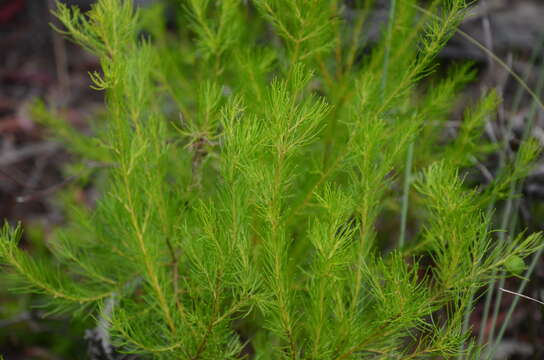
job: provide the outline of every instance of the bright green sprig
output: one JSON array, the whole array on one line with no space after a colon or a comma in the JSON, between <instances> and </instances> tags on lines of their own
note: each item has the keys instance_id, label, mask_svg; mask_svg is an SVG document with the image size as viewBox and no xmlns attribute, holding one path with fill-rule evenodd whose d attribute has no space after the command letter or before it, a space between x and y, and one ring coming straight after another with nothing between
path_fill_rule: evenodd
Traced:
<instances>
[{"instance_id":1,"label":"bright green sprig","mask_svg":"<svg viewBox=\"0 0 544 360\"><path fill-rule=\"evenodd\" d=\"M91 208L75 201L74 186L62 196L70 215L48 244L51 258L36 259L20 248L21 228L4 227L0 235L0 259L24 291L48 296L53 310L89 314L106 323L113 345L122 351L159 359L215 360L220 359L396 359L450 358L479 352L462 322L471 308L471 295L503 273L518 276L526 257L542 248L541 234L519 235L507 243L495 243L492 213L483 210L497 198L507 196L510 185L527 176L539 150L534 141L523 142L514 159L487 185L476 188L469 184L464 171L492 150L482 138L484 121L494 112L500 99L492 92L467 111L455 137L445 136L454 101L474 75L469 65L460 65L443 75L437 72L436 56L462 20L466 9L464 1L433 2L428 16L417 17L415 0L396 1L387 32L370 54L358 46L361 38L343 17L343 3L335 0L288 1L260 0L249 5L240 1L183 1L177 30L168 30L160 7L136 10L128 0L100 0L87 15L59 3L56 13L71 39L100 57L101 71L89 75L93 87L105 92L106 108L89 139L61 121L61 116L37 104L35 114L82 160L102 163L95 185L101 195ZM361 27L373 1L362 1L356 23ZM420 83L434 71L430 84ZM398 248L399 233L407 245Z\"/></svg>"}]
</instances>

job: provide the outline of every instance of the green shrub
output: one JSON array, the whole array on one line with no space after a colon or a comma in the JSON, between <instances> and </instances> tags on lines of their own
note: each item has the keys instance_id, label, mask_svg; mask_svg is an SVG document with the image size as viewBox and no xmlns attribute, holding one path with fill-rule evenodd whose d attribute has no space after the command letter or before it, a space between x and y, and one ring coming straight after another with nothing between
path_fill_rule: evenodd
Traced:
<instances>
[{"instance_id":1,"label":"green shrub","mask_svg":"<svg viewBox=\"0 0 544 360\"><path fill-rule=\"evenodd\" d=\"M184 0L177 32L167 31L161 6L135 11L130 1L100 0L86 16L59 3L56 14L73 40L100 57L102 71L90 74L95 89L105 91L107 112L90 139L77 133L40 105L35 112L81 158L81 172L86 161L101 164L100 198L92 210L74 201L67 208L69 222L50 243L52 257L36 258L17 248L22 229L5 226L1 234L0 258L20 281L22 291L50 295L50 310L93 317L118 349L160 359L384 359L451 358L463 353L473 357L479 352L463 326L465 314L471 313L473 294L505 271L517 274L525 267L522 259L541 247L541 235L519 236L509 242L495 242L491 208L508 193L511 184L525 177L538 150L533 141L524 142L513 161L504 165L491 183L480 186L467 184L469 168L497 147L482 138L483 126L500 101L492 91L466 111L457 137L446 137L444 129L463 86L475 76L469 65L462 65L417 87L436 67L436 55L457 28L467 6L462 0L435 1L429 7L438 17L417 13L415 0L394 1L382 40L366 52L364 25L373 0L361 1L354 21L341 20L346 8L340 0L221 0Z\"/></svg>"}]
</instances>

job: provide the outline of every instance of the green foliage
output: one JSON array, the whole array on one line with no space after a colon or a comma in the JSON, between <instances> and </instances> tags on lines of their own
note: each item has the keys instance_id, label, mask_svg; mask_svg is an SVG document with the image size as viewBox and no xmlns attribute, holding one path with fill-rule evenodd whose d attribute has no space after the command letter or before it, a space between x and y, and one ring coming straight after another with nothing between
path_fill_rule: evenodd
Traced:
<instances>
[{"instance_id":1,"label":"green foliage","mask_svg":"<svg viewBox=\"0 0 544 360\"><path fill-rule=\"evenodd\" d=\"M519 275L527 268L525 263L521 257L517 256L512 256L505 264L506 269L511 273L517 275Z\"/></svg>"},{"instance_id":2,"label":"green foliage","mask_svg":"<svg viewBox=\"0 0 544 360\"><path fill-rule=\"evenodd\" d=\"M518 275L524 268L523 259L541 247L541 234L521 235L507 243L495 242L491 216L485 207L506 194L511 183L525 177L538 150L533 141L523 143L514 162L506 165L494 182L476 189L465 185L464 172L494 147L482 138L483 127L500 100L492 92L467 111L456 138L447 140L442 133L460 89L475 76L469 66L461 65L429 86L415 86L436 68L435 57L461 21L466 7L463 0L436 1L430 6L440 17L416 16L413 0L398 3L388 31L370 54L361 52L359 31L371 1L365 1L355 27L341 20L342 3L337 0L180 1L184 16L179 18L177 33L167 32L160 6L144 10L134 9L130 1L100 0L86 16L59 3L56 13L70 38L101 58L102 71L90 74L94 89L105 91L107 112L91 139L74 131L41 104L34 112L82 160L103 162L101 196L92 210L69 199L69 222L50 243L51 257L34 258L18 247L22 229L5 226L0 235L0 259L16 277L21 291L51 295L50 310L96 317L106 324L113 343L122 350L160 359L347 359L452 358L465 351L475 355L479 351L461 325L473 293L504 271ZM381 229L385 214L399 213L399 174L409 169L403 201L412 226L406 246L396 248L396 234ZM141 30L151 36L143 40Z\"/></svg>"}]
</instances>

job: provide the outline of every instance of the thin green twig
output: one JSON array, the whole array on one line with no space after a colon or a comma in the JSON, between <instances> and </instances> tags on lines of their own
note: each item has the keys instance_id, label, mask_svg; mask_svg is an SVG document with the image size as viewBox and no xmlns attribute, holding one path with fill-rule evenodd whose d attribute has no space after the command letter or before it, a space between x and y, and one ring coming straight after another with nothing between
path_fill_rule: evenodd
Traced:
<instances>
[{"instance_id":1,"label":"thin green twig","mask_svg":"<svg viewBox=\"0 0 544 360\"><path fill-rule=\"evenodd\" d=\"M413 158L414 144L410 142L407 152L405 169L402 202L401 219L399 239L399 247L401 248L404 246L406 234L407 220L409 201L409 194L411 178L411 173Z\"/></svg>"},{"instance_id":2,"label":"thin green twig","mask_svg":"<svg viewBox=\"0 0 544 360\"><path fill-rule=\"evenodd\" d=\"M384 55L382 83L382 89L384 92L387 85L388 77L389 60L391 48L392 39L392 35L394 27L394 20L396 13L396 6L397 8L396 0L391 0L390 5L388 23L387 37Z\"/></svg>"},{"instance_id":3,"label":"thin green twig","mask_svg":"<svg viewBox=\"0 0 544 360\"><path fill-rule=\"evenodd\" d=\"M404 178L401 212L400 226L399 243L399 248L403 247L405 242L407 221L409 202L409 195L411 172L413 157L413 143L410 143L407 150ZM391 0L390 4L388 24L387 37L384 53L382 84L382 91L385 91L387 86L390 55L391 51L393 30L394 30L394 21L396 13L397 4L396 0Z\"/></svg>"}]
</instances>

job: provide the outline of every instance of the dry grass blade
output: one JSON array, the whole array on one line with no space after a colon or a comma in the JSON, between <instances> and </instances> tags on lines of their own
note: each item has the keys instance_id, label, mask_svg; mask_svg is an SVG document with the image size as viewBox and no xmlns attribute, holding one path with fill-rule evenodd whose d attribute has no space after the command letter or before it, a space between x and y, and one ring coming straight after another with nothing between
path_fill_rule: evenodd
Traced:
<instances>
[{"instance_id":1,"label":"dry grass blade","mask_svg":"<svg viewBox=\"0 0 544 360\"><path fill-rule=\"evenodd\" d=\"M517 292L512 291L502 288L500 288L498 289L504 292L518 296L525 299L531 300L540 304L544 305L544 302L538 300L528 296L521 294Z\"/></svg>"}]
</instances>

